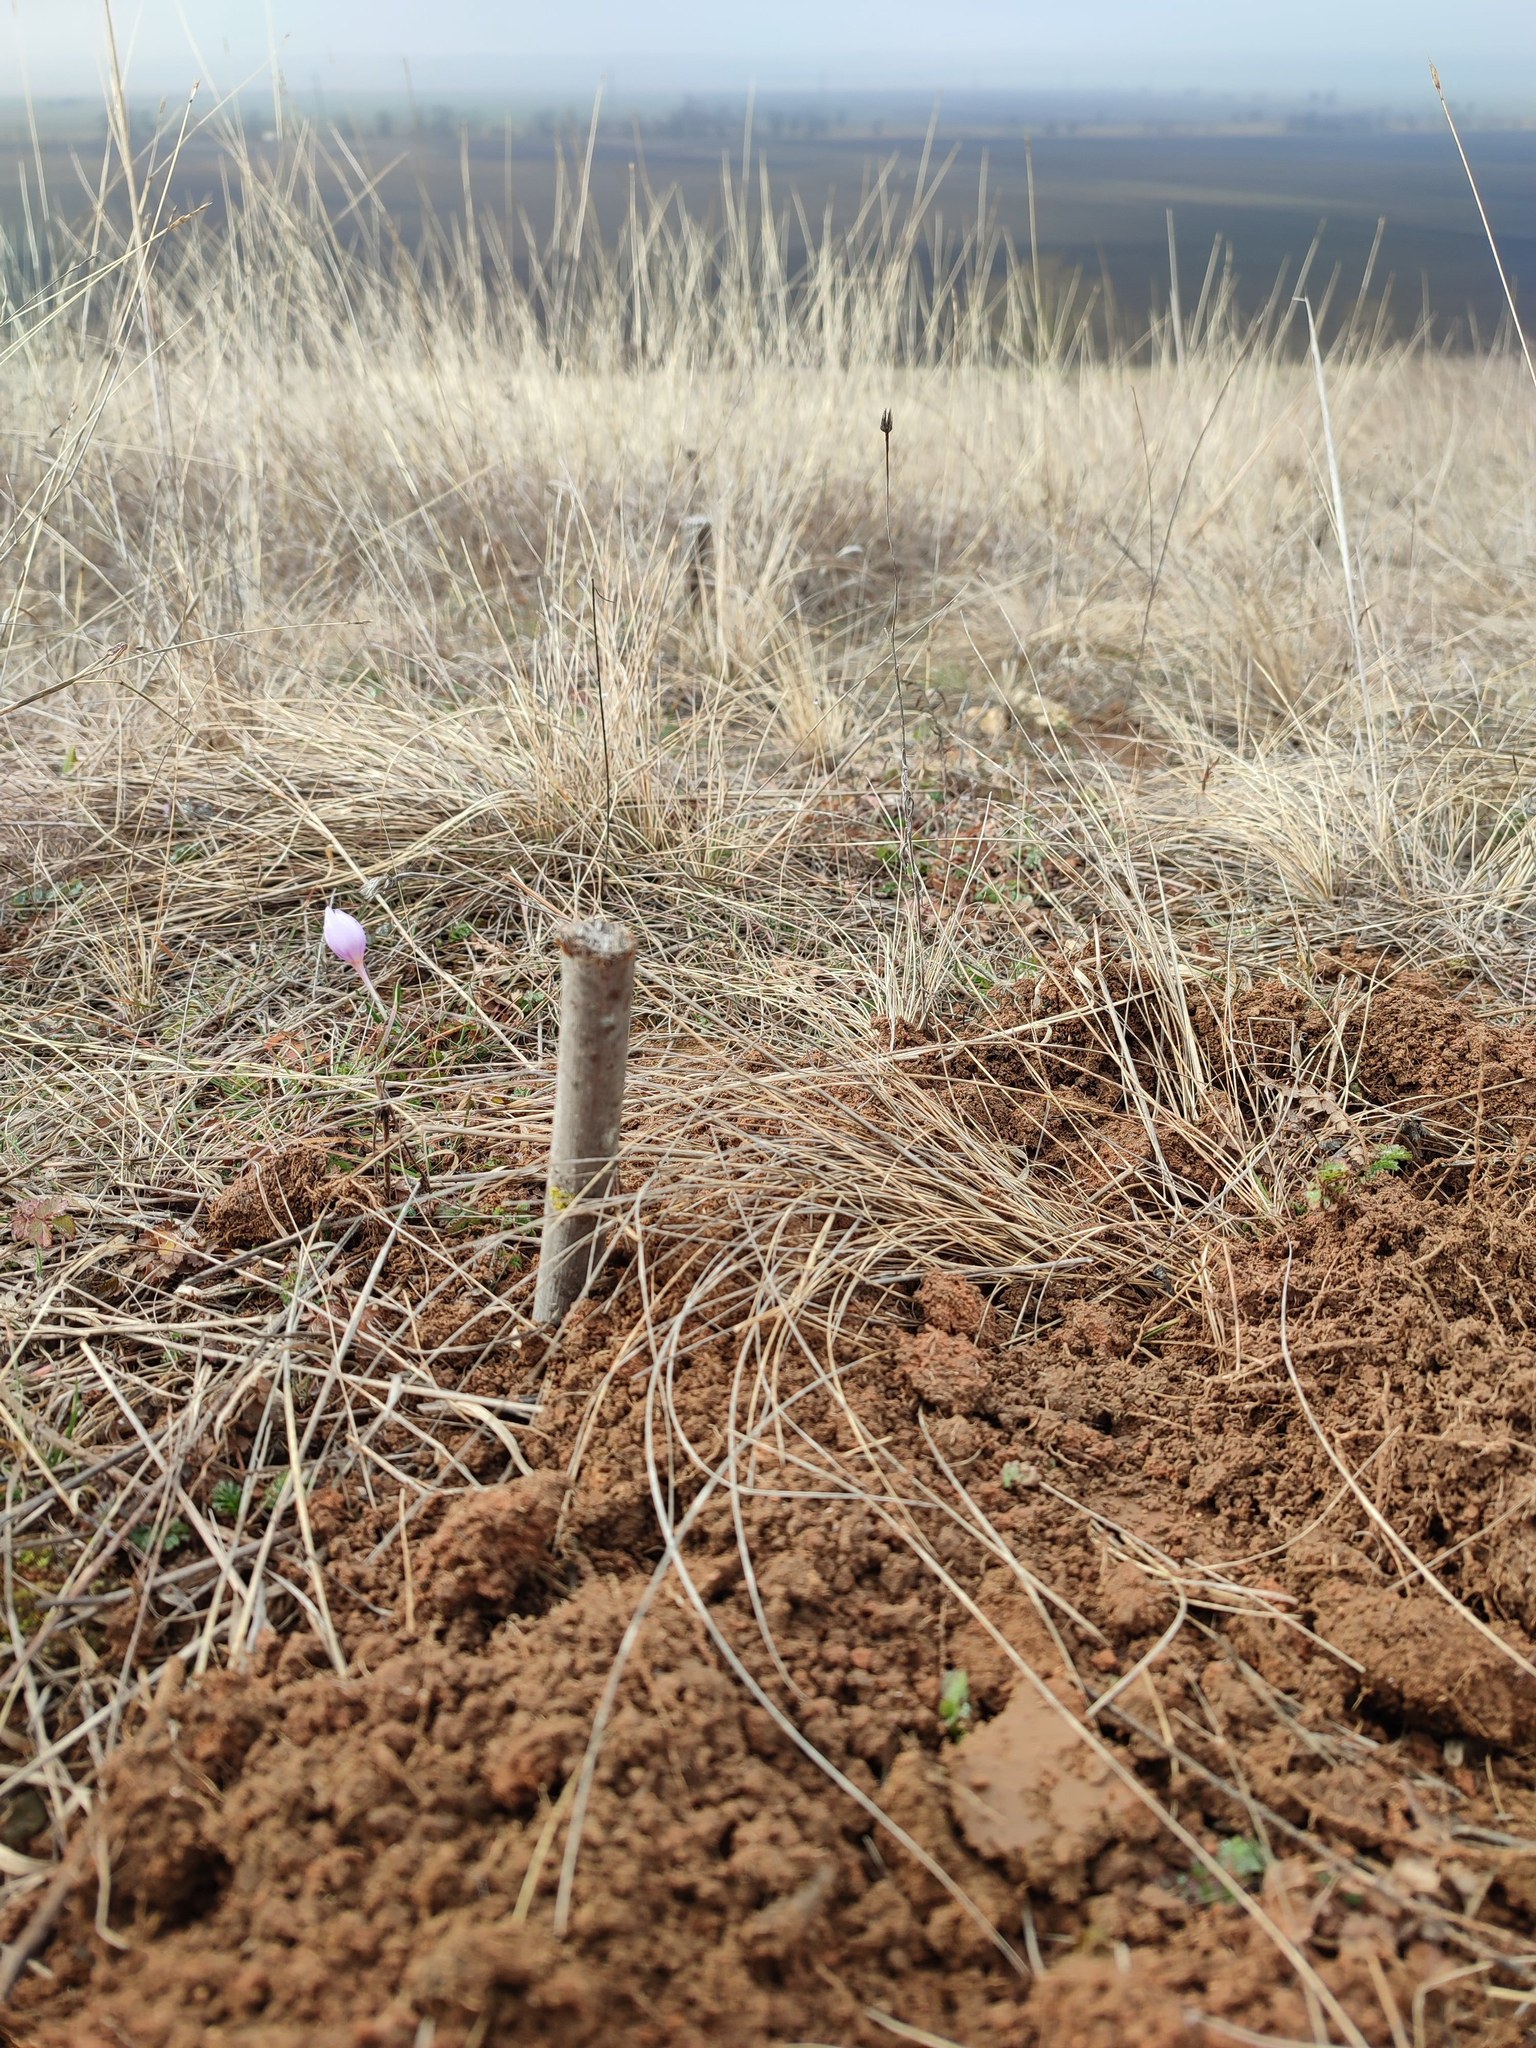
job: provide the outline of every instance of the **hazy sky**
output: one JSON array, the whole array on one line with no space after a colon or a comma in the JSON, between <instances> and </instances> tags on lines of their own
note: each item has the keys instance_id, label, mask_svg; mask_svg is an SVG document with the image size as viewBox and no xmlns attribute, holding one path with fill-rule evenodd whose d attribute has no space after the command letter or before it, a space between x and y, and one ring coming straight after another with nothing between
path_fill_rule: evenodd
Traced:
<instances>
[{"instance_id":1,"label":"hazy sky","mask_svg":"<svg viewBox=\"0 0 1536 2048\"><path fill-rule=\"evenodd\" d=\"M223 90L265 62L269 41L292 88L399 82L402 57L434 84L467 59L498 59L486 82L499 86L514 72L534 91L556 79L583 87L605 73L616 92L696 86L893 84L1094 89L1224 87L1291 94L1331 90L1367 102L1416 100L1427 93L1426 59L1433 54L1452 90L1484 98L1536 98L1536 0L1159 0L767 0L752 8L733 0L539 0L115 0L115 17L134 83L155 91L188 84L201 72ZM0 56L13 79L0 93L19 90L22 55L35 91L94 90L100 74L103 0L11 0L9 32L0 17Z\"/></svg>"}]
</instances>

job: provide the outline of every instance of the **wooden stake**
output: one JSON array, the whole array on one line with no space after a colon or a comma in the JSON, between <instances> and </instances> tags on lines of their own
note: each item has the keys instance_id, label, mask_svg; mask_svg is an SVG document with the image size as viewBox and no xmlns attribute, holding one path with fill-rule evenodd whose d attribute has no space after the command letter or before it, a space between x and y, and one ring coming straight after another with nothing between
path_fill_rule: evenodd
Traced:
<instances>
[{"instance_id":1,"label":"wooden stake","mask_svg":"<svg viewBox=\"0 0 1536 2048\"><path fill-rule=\"evenodd\" d=\"M687 583L690 601L694 612L703 614L713 571L713 528L711 519L703 515L692 515L683 520L683 530L687 538Z\"/></svg>"},{"instance_id":2,"label":"wooden stake","mask_svg":"<svg viewBox=\"0 0 1536 2048\"><path fill-rule=\"evenodd\" d=\"M587 1286L601 1243L602 1212L615 1180L637 946L627 926L591 918L561 929L562 975L554 1125L534 1310L536 1323L556 1327Z\"/></svg>"}]
</instances>

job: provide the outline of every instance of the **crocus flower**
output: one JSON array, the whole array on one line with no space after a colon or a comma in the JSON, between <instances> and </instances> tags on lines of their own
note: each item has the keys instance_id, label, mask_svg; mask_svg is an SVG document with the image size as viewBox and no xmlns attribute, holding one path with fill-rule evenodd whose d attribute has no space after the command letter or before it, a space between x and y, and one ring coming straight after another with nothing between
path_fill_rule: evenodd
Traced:
<instances>
[{"instance_id":1,"label":"crocus flower","mask_svg":"<svg viewBox=\"0 0 1536 2048\"><path fill-rule=\"evenodd\" d=\"M365 963L367 943L366 933L361 923L349 914L334 907L328 907L324 913L323 930L324 943L335 956L355 969L382 1015L388 1016L384 1005L368 973Z\"/></svg>"}]
</instances>

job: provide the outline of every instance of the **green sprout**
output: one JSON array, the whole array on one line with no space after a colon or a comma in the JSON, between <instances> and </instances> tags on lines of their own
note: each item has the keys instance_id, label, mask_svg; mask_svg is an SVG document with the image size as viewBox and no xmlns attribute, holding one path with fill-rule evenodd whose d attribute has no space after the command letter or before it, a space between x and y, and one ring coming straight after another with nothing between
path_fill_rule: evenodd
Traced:
<instances>
[{"instance_id":1,"label":"green sprout","mask_svg":"<svg viewBox=\"0 0 1536 2048\"><path fill-rule=\"evenodd\" d=\"M1395 1174L1411 1162L1411 1155L1407 1148L1400 1144L1393 1144L1380 1148L1365 1169L1362 1177L1367 1180L1383 1174Z\"/></svg>"},{"instance_id":2,"label":"green sprout","mask_svg":"<svg viewBox=\"0 0 1536 2048\"><path fill-rule=\"evenodd\" d=\"M1025 1469L1019 1461L1009 1461L1004 1464L1001 1474L1001 1483L1004 1489L1011 1492L1022 1484Z\"/></svg>"},{"instance_id":3,"label":"green sprout","mask_svg":"<svg viewBox=\"0 0 1536 2048\"><path fill-rule=\"evenodd\" d=\"M238 1516L243 1498L243 1488L239 1483L231 1480L223 1480L214 1485L211 1495L211 1506L214 1513L222 1519L231 1520Z\"/></svg>"},{"instance_id":4,"label":"green sprout","mask_svg":"<svg viewBox=\"0 0 1536 2048\"><path fill-rule=\"evenodd\" d=\"M1330 1160L1319 1166L1311 1182L1296 1205L1299 1210L1315 1211L1333 1206L1343 1194L1349 1178L1349 1168L1343 1161Z\"/></svg>"},{"instance_id":5,"label":"green sprout","mask_svg":"<svg viewBox=\"0 0 1536 2048\"><path fill-rule=\"evenodd\" d=\"M1222 1840L1217 1849L1217 1861L1226 1873L1246 1886L1261 1879L1269 1861L1263 1845L1247 1835L1236 1835Z\"/></svg>"},{"instance_id":6,"label":"green sprout","mask_svg":"<svg viewBox=\"0 0 1536 2048\"><path fill-rule=\"evenodd\" d=\"M1296 1203L1297 1211L1314 1211L1331 1206L1340 1199L1353 1176L1351 1166L1345 1160L1328 1160L1318 1167L1311 1183ZM1384 1175L1394 1174L1411 1163L1412 1155L1406 1147L1399 1143L1379 1147L1364 1166L1358 1169L1358 1179L1364 1185Z\"/></svg>"},{"instance_id":7,"label":"green sprout","mask_svg":"<svg viewBox=\"0 0 1536 2048\"><path fill-rule=\"evenodd\" d=\"M1204 1866L1193 1868L1178 1883L1178 1889L1197 1904L1208 1905L1231 1901L1239 1890L1250 1891L1262 1878L1271 1860L1263 1845L1255 1838L1245 1835L1235 1835L1219 1841L1215 1859L1227 1882L1214 1877Z\"/></svg>"},{"instance_id":8,"label":"green sprout","mask_svg":"<svg viewBox=\"0 0 1536 2048\"><path fill-rule=\"evenodd\" d=\"M77 1391L72 1394L67 1418L62 1426L60 1434L67 1441L50 1447L45 1453L45 1461L50 1470L58 1470L68 1457L84 1407Z\"/></svg>"},{"instance_id":9,"label":"green sprout","mask_svg":"<svg viewBox=\"0 0 1536 2048\"><path fill-rule=\"evenodd\" d=\"M971 1723L972 1715L968 1674L962 1667L946 1671L941 1687L938 1711L950 1739L958 1741Z\"/></svg>"},{"instance_id":10,"label":"green sprout","mask_svg":"<svg viewBox=\"0 0 1536 2048\"><path fill-rule=\"evenodd\" d=\"M12 908L20 910L38 910L53 904L79 901L86 891L86 883L81 879L56 884L40 883L27 886L12 894L9 900Z\"/></svg>"},{"instance_id":11,"label":"green sprout","mask_svg":"<svg viewBox=\"0 0 1536 2048\"><path fill-rule=\"evenodd\" d=\"M171 1555L184 1547L190 1538L191 1532L187 1524L180 1520L174 1520L166 1525L158 1546L161 1555ZM151 1525L141 1525L130 1532L128 1541L143 1554L147 1555L154 1546L155 1532Z\"/></svg>"}]
</instances>

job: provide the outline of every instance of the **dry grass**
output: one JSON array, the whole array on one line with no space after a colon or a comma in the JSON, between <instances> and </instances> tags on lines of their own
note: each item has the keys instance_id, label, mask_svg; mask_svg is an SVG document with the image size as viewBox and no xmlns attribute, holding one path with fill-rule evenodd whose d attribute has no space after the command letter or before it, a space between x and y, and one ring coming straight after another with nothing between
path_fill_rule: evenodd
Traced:
<instances>
[{"instance_id":1,"label":"dry grass","mask_svg":"<svg viewBox=\"0 0 1536 2048\"><path fill-rule=\"evenodd\" d=\"M534 1410L464 1391L466 1362L526 1328L526 1263L552 1092L550 921L597 906L638 926L644 950L626 1169L625 1246L698 1244L687 1288L646 1292L632 1347L653 1373L657 1513L670 1518L669 1470L702 1460L667 1408L668 1370L708 1330L752 1329L727 1459L702 1465L711 1491L814 1482L867 1497L935 1571L934 1515L998 1550L962 1488L794 1441L796 1391L829 1383L842 1318L936 1266L1039 1288L1066 1261L1130 1276L1200 1244L1281 1207L1315 1162L1239 1059L1213 1073L1191 1022L1260 966L1306 978L1314 950L1349 933L1466 965L1510 1008L1530 1001L1536 758L1536 415L1515 358L1457 359L1372 339L1366 315L1324 363L1360 616L1349 616L1315 381L1285 302L1251 335L1217 302L1194 332L1095 362L1077 308L1042 306L1027 263L993 272L985 225L931 284L924 208L896 219L878 187L865 223L789 280L779 239L733 218L720 241L656 203L610 255L582 239L576 203L545 252L443 232L413 261L360 199L351 243L318 213L302 170L232 162L242 197L224 241L158 215L152 155L126 232L120 160L78 241L48 222L63 281L5 311L1 761L0 1214L41 1198L58 1214L1 1267L6 1682L0 1803L36 1796L62 1845L90 1805L92 1779L176 1655L197 1671L238 1656L265 1623L305 1617L340 1661L305 1496L340 1471L405 1503L473 1479L449 1441L481 1431L514 1463ZM986 1048L985 1004L1049 943L1075 961L1082 1027L1108 1047L1151 1129L1220 1155L1219 1200L1153 1167L1127 1195L1029 1173L914 1070L898 1019L947 1028L957 1072ZM350 1222L228 1255L200 1238L209 1200L240 1170L298 1138L320 1140L349 1179ZM367 919L389 1034L316 945L331 895ZM1127 959L1160 1032L1152 1076L1119 1035ZM335 1282L346 1235L382 1249L360 1293ZM427 1280L392 1295L384 1252L416 1244ZM408 1425L410 1451L374 1448L382 1417ZM895 411L888 526L879 417ZM18 1886L46 1873L6 1850Z\"/></svg>"}]
</instances>

